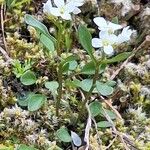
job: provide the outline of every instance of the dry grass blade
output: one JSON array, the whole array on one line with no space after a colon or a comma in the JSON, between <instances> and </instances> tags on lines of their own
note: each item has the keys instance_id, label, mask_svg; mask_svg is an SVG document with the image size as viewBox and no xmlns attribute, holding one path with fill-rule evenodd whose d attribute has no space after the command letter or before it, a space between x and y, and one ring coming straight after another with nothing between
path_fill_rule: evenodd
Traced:
<instances>
[{"instance_id":1,"label":"dry grass blade","mask_svg":"<svg viewBox=\"0 0 150 150\"><path fill-rule=\"evenodd\" d=\"M112 100L105 100L104 97L101 96L101 97L106 104L110 107L119 119L123 120L123 119L119 112L112 106L111 101Z\"/></svg>"},{"instance_id":2,"label":"dry grass blade","mask_svg":"<svg viewBox=\"0 0 150 150\"><path fill-rule=\"evenodd\" d=\"M117 131L117 130L113 122L105 110L106 109L103 109L105 116L109 123L110 122L112 124L112 128L114 133L119 136L120 139L124 146L125 150L130 150L126 144L123 138L121 133Z\"/></svg>"},{"instance_id":3,"label":"dry grass blade","mask_svg":"<svg viewBox=\"0 0 150 150\"><path fill-rule=\"evenodd\" d=\"M6 51L1 47L0 46L0 51L3 55L5 58L7 62L11 62L12 60L8 55Z\"/></svg>"},{"instance_id":4,"label":"dry grass blade","mask_svg":"<svg viewBox=\"0 0 150 150\"><path fill-rule=\"evenodd\" d=\"M88 116L89 114L86 126L85 131L84 141L85 141L87 145L86 144L86 149L84 150L89 150L90 144L90 138L89 140L91 126L92 122L90 110L89 111L88 101L86 104L86 107L88 111Z\"/></svg>"},{"instance_id":5,"label":"dry grass blade","mask_svg":"<svg viewBox=\"0 0 150 150\"><path fill-rule=\"evenodd\" d=\"M4 4L1 4L1 27L2 33L3 41L5 48L5 49L8 53L7 48L7 44L5 39L4 26Z\"/></svg>"},{"instance_id":6,"label":"dry grass blade","mask_svg":"<svg viewBox=\"0 0 150 150\"><path fill-rule=\"evenodd\" d=\"M147 35L145 39L142 43L141 45L136 48L133 49L133 53L129 58L125 60L121 66L116 70L110 78L110 80L114 80L116 77L120 72L127 64L135 55L138 51L146 47L148 48L150 45L150 35Z\"/></svg>"}]
</instances>

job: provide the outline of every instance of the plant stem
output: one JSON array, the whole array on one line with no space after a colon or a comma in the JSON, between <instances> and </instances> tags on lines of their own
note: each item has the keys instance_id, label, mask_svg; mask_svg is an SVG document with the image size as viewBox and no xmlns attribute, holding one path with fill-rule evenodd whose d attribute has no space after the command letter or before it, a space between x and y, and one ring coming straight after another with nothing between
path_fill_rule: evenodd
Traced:
<instances>
[{"instance_id":1,"label":"plant stem","mask_svg":"<svg viewBox=\"0 0 150 150\"><path fill-rule=\"evenodd\" d=\"M100 61L99 63L95 63L95 68L96 66L95 73L93 79L93 83L91 88L87 94L86 92L85 99L82 104L81 107L79 114L79 118L84 115L81 114L84 112L83 110L85 106L85 105L88 101L95 87L96 81L98 79L99 73L99 67Z\"/></svg>"},{"instance_id":2,"label":"plant stem","mask_svg":"<svg viewBox=\"0 0 150 150\"><path fill-rule=\"evenodd\" d=\"M63 80L62 76L63 74L62 67L63 67L61 63L61 60L58 67L58 73L57 71L58 78L58 82L59 86L57 91L58 93L57 99L56 102L56 116L59 116L59 109L62 96L62 84ZM61 35L63 31L62 25L59 23L57 25L58 30L57 37L57 57L58 55L60 60L61 58L61 54L62 52L61 50L62 46L61 48L62 40L62 35Z\"/></svg>"},{"instance_id":3,"label":"plant stem","mask_svg":"<svg viewBox=\"0 0 150 150\"><path fill-rule=\"evenodd\" d=\"M62 81L63 83L62 79L63 81L62 74L62 67L61 62L58 68L58 81L59 85L58 90L58 94L56 104L56 116L59 116L59 108L62 95Z\"/></svg>"},{"instance_id":4,"label":"plant stem","mask_svg":"<svg viewBox=\"0 0 150 150\"><path fill-rule=\"evenodd\" d=\"M61 43L61 35L62 29L61 31L61 27L60 25L58 29L57 40L57 44L58 42L57 47L57 55L60 56L61 54L61 47L60 49L61 45L60 47Z\"/></svg>"}]
</instances>

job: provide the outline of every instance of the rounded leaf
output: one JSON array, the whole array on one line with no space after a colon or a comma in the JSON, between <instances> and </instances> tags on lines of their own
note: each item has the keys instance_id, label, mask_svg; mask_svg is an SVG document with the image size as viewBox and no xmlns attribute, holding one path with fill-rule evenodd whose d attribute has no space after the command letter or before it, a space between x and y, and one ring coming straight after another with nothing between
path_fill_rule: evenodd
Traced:
<instances>
[{"instance_id":1,"label":"rounded leaf","mask_svg":"<svg viewBox=\"0 0 150 150\"><path fill-rule=\"evenodd\" d=\"M97 127L101 128L105 128L113 126L112 125L110 122L106 121L101 121L97 123Z\"/></svg>"},{"instance_id":2,"label":"rounded leaf","mask_svg":"<svg viewBox=\"0 0 150 150\"><path fill-rule=\"evenodd\" d=\"M75 70L78 64L76 60L72 60L74 61L70 61L69 64L69 70Z\"/></svg>"},{"instance_id":3,"label":"rounded leaf","mask_svg":"<svg viewBox=\"0 0 150 150\"><path fill-rule=\"evenodd\" d=\"M39 109L40 107L41 109L41 107L44 103L46 99L46 97L44 95L40 94L34 94L31 96L30 97L28 101L28 110L31 111L35 111Z\"/></svg>"},{"instance_id":4,"label":"rounded leaf","mask_svg":"<svg viewBox=\"0 0 150 150\"><path fill-rule=\"evenodd\" d=\"M47 82L45 83L45 87L51 91L51 92L56 91L59 86L58 82L56 81L50 81L52 82Z\"/></svg>"},{"instance_id":5,"label":"rounded leaf","mask_svg":"<svg viewBox=\"0 0 150 150\"><path fill-rule=\"evenodd\" d=\"M107 109L105 110L106 112L113 121L114 118L115 120L117 116L116 115L113 111Z\"/></svg>"},{"instance_id":6,"label":"rounded leaf","mask_svg":"<svg viewBox=\"0 0 150 150\"><path fill-rule=\"evenodd\" d=\"M56 134L59 139L64 142L71 142L72 140L72 139L69 133L68 134L68 130L64 127L60 128L59 130L57 130Z\"/></svg>"},{"instance_id":7,"label":"rounded leaf","mask_svg":"<svg viewBox=\"0 0 150 150\"><path fill-rule=\"evenodd\" d=\"M100 102L96 101L91 103L90 104L89 106L91 114L94 118L96 116L102 112L102 106Z\"/></svg>"},{"instance_id":8,"label":"rounded leaf","mask_svg":"<svg viewBox=\"0 0 150 150\"><path fill-rule=\"evenodd\" d=\"M107 85L113 87L116 85L116 81L110 80L106 82Z\"/></svg>"},{"instance_id":9,"label":"rounded leaf","mask_svg":"<svg viewBox=\"0 0 150 150\"><path fill-rule=\"evenodd\" d=\"M89 92L92 86L93 82L93 80L91 79L86 79L80 82L80 86L82 89L83 90L87 92Z\"/></svg>"},{"instance_id":10,"label":"rounded leaf","mask_svg":"<svg viewBox=\"0 0 150 150\"><path fill-rule=\"evenodd\" d=\"M20 94L17 99L18 104L21 106L28 106L28 102L30 98L34 93L30 92L24 92L22 95Z\"/></svg>"},{"instance_id":11,"label":"rounded leaf","mask_svg":"<svg viewBox=\"0 0 150 150\"><path fill-rule=\"evenodd\" d=\"M111 95L113 92L113 88L110 86L104 83L100 82L97 81L96 83L96 87L98 91L101 95L106 96Z\"/></svg>"},{"instance_id":12,"label":"rounded leaf","mask_svg":"<svg viewBox=\"0 0 150 150\"><path fill-rule=\"evenodd\" d=\"M28 146L24 144L22 144L16 149L19 150L39 150L33 147L29 146Z\"/></svg>"},{"instance_id":13,"label":"rounded leaf","mask_svg":"<svg viewBox=\"0 0 150 150\"><path fill-rule=\"evenodd\" d=\"M27 85L31 85L35 83L37 79L36 78L35 73L29 70L27 71L21 76L20 81L23 83L21 84Z\"/></svg>"},{"instance_id":14,"label":"rounded leaf","mask_svg":"<svg viewBox=\"0 0 150 150\"><path fill-rule=\"evenodd\" d=\"M102 109L100 113L101 116L105 117L105 113L106 111L107 115L113 120L116 119L117 116L116 115L113 111L106 109L102 110L104 109ZM103 111L105 110L105 112Z\"/></svg>"}]
</instances>

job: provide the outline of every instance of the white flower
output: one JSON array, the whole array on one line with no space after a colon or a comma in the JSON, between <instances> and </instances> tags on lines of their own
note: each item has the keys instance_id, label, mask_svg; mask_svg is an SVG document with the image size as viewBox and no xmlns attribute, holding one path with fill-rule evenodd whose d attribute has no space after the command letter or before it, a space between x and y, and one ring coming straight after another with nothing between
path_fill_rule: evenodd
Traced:
<instances>
[{"instance_id":1,"label":"white flower","mask_svg":"<svg viewBox=\"0 0 150 150\"><path fill-rule=\"evenodd\" d=\"M54 5L55 3L56 7L53 7L51 1L49 0L44 4L43 8L43 12L51 14L58 17L59 16L66 20L71 20L71 13L74 11L75 7L73 4L74 3L69 2L71 3L65 3L65 1L63 0L54 0Z\"/></svg>"},{"instance_id":2,"label":"white flower","mask_svg":"<svg viewBox=\"0 0 150 150\"><path fill-rule=\"evenodd\" d=\"M123 29L121 33L121 34L118 35L118 39L117 44L121 44L121 43L129 41L132 34L135 33L135 30L133 30L129 29L129 26L128 26L124 28Z\"/></svg>"},{"instance_id":3,"label":"white flower","mask_svg":"<svg viewBox=\"0 0 150 150\"><path fill-rule=\"evenodd\" d=\"M51 0L49 0L45 3L43 3L43 12L46 13L51 13L50 10L52 7L52 5Z\"/></svg>"},{"instance_id":4,"label":"white flower","mask_svg":"<svg viewBox=\"0 0 150 150\"><path fill-rule=\"evenodd\" d=\"M73 11L73 14L77 14L81 13L81 11L78 7L82 6L84 4L84 0L67 0L67 3L72 3L75 7Z\"/></svg>"},{"instance_id":5,"label":"white flower","mask_svg":"<svg viewBox=\"0 0 150 150\"><path fill-rule=\"evenodd\" d=\"M107 21L102 17L97 17L93 19L93 20L98 27L100 29L98 30L105 31L111 34L115 32L114 31L118 30L122 28L123 28L123 26L116 24L113 23L109 21Z\"/></svg>"},{"instance_id":6,"label":"white flower","mask_svg":"<svg viewBox=\"0 0 150 150\"><path fill-rule=\"evenodd\" d=\"M92 46L95 48L101 48L102 47L104 51L107 55L112 55L114 50L113 48L113 44L115 44L117 40L117 36L113 34L108 34L107 32L101 31L100 30L99 37L100 38L93 38L92 41Z\"/></svg>"}]
</instances>

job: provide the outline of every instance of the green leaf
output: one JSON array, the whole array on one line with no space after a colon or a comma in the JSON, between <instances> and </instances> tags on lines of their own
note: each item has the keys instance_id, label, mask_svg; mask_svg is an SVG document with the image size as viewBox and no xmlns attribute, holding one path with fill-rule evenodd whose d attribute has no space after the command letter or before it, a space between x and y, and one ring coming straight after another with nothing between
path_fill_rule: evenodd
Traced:
<instances>
[{"instance_id":1,"label":"green leaf","mask_svg":"<svg viewBox=\"0 0 150 150\"><path fill-rule=\"evenodd\" d=\"M6 0L6 4L9 9L12 7L13 7L14 3L15 5L16 0Z\"/></svg>"},{"instance_id":2,"label":"green leaf","mask_svg":"<svg viewBox=\"0 0 150 150\"><path fill-rule=\"evenodd\" d=\"M73 66L70 65L71 62L76 60L79 59L78 55L73 55L69 56L63 60L62 60L60 65L62 65L62 70L64 74L66 72L70 70L68 69Z\"/></svg>"},{"instance_id":3,"label":"green leaf","mask_svg":"<svg viewBox=\"0 0 150 150\"><path fill-rule=\"evenodd\" d=\"M54 45L51 39L46 36L45 34L41 34L40 36L40 40L43 45L50 51L54 51L55 49L54 50Z\"/></svg>"},{"instance_id":4,"label":"green leaf","mask_svg":"<svg viewBox=\"0 0 150 150\"><path fill-rule=\"evenodd\" d=\"M68 57L64 59L61 63L63 65L70 62L71 61L73 61L79 59L78 55L75 54L75 55L68 56Z\"/></svg>"},{"instance_id":5,"label":"green leaf","mask_svg":"<svg viewBox=\"0 0 150 150\"><path fill-rule=\"evenodd\" d=\"M87 28L88 27L83 26L85 25L80 25L78 31L79 36L79 40L84 49L85 49L93 61L94 60L93 51L92 44L91 40L92 42L92 37L90 33Z\"/></svg>"},{"instance_id":6,"label":"green leaf","mask_svg":"<svg viewBox=\"0 0 150 150\"><path fill-rule=\"evenodd\" d=\"M36 78L35 73L29 70L27 71L21 76L20 81L23 83L21 84L27 85L31 85L35 83L37 79Z\"/></svg>"},{"instance_id":7,"label":"green leaf","mask_svg":"<svg viewBox=\"0 0 150 150\"><path fill-rule=\"evenodd\" d=\"M104 60L104 62L109 64L112 63L119 62L124 60L128 58L131 54L131 52L124 52L120 54L119 54L116 56L110 59L109 59Z\"/></svg>"},{"instance_id":8,"label":"green leaf","mask_svg":"<svg viewBox=\"0 0 150 150\"><path fill-rule=\"evenodd\" d=\"M19 150L39 150L35 148L34 147L28 146L24 144L22 144L19 146L20 147L16 149Z\"/></svg>"},{"instance_id":9,"label":"green leaf","mask_svg":"<svg viewBox=\"0 0 150 150\"><path fill-rule=\"evenodd\" d=\"M86 80L82 80L80 83L80 87L83 88L81 89L87 92L89 92L92 86L93 82L93 80L91 79L84 79Z\"/></svg>"},{"instance_id":10,"label":"green leaf","mask_svg":"<svg viewBox=\"0 0 150 150\"><path fill-rule=\"evenodd\" d=\"M25 92L23 98L20 94L20 96L18 96L17 101L20 106L28 106L28 102L30 98L30 96L31 96L35 93L29 92Z\"/></svg>"},{"instance_id":11,"label":"green leaf","mask_svg":"<svg viewBox=\"0 0 150 150\"><path fill-rule=\"evenodd\" d=\"M106 112L113 121L114 118L115 120L117 116L116 115L113 111L106 109L105 110Z\"/></svg>"},{"instance_id":12,"label":"green leaf","mask_svg":"<svg viewBox=\"0 0 150 150\"><path fill-rule=\"evenodd\" d=\"M42 33L46 35L49 39L55 43L56 43L56 39L52 36L50 35L48 30L46 26L39 21L31 15L27 14L25 16L25 22L29 25L33 27L39 31L41 32L39 33Z\"/></svg>"},{"instance_id":13,"label":"green leaf","mask_svg":"<svg viewBox=\"0 0 150 150\"><path fill-rule=\"evenodd\" d=\"M106 82L107 85L113 87L116 85L116 81L110 80Z\"/></svg>"},{"instance_id":14,"label":"green leaf","mask_svg":"<svg viewBox=\"0 0 150 150\"><path fill-rule=\"evenodd\" d=\"M109 117L113 120L116 119L117 116L116 115L113 111L107 109L103 109L105 110L102 109L100 113L102 117L103 115L105 118L105 113L106 112ZM104 113L104 110L106 111Z\"/></svg>"},{"instance_id":15,"label":"green leaf","mask_svg":"<svg viewBox=\"0 0 150 150\"><path fill-rule=\"evenodd\" d=\"M96 101L91 103L90 103L89 107L90 109L91 115L94 117L101 113L102 109L102 106L100 102Z\"/></svg>"},{"instance_id":16,"label":"green leaf","mask_svg":"<svg viewBox=\"0 0 150 150\"><path fill-rule=\"evenodd\" d=\"M68 130L64 127L62 127L58 130L57 130L56 134L59 139L64 142L71 142L72 140L72 139L69 133L68 134Z\"/></svg>"},{"instance_id":17,"label":"green leaf","mask_svg":"<svg viewBox=\"0 0 150 150\"><path fill-rule=\"evenodd\" d=\"M58 82L56 81L50 81L52 82L47 82L45 83L45 87L51 91L52 92L56 91L59 86Z\"/></svg>"},{"instance_id":18,"label":"green leaf","mask_svg":"<svg viewBox=\"0 0 150 150\"><path fill-rule=\"evenodd\" d=\"M65 63L62 68L62 72L65 73L69 71L69 63Z\"/></svg>"},{"instance_id":19,"label":"green leaf","mask_svg":"<svg viewBox=\"0 0 150 150\"><path fill-rule=\"evenodd\" d=\"M46 99L46 97L44 95L40 94L35 94L31 96L30 97L28 101L28 110L31 111L35 111L39 109L40 107L41 109L41 107L44 103Z\"/></svg>"},{"instance_id":20,"label":"green leaf","mask_svg":"<svg viewBox=\"0 0 150 150\"><path fill-rule=\"evenodd\" d=\"M81 81L77 79L75 79L72 81L68 80L67 83L69 86L76 88L76 87L80 87L80 85Z\"/></svg>"},{"instance_id":21,"label":"green leaf","mask_svg":"<svg viewBox=\"0 0 150 150\"><path fill-rule=\"evenodd\" d=\"M104 83L97 81L96 83L96 87L98 91L101 95L106 96L111 95L113 93L113 89L110 85L109 87L106 83Z\"/></svg>"},{"instance_id":22,"label":"green leaf","mask_svg":"<svg viewBox=\"0 0 150 150\"><path fill-rule=\"evenodd\" d=\"M119 24L119 21L117 16L113 18L112 19L112 23Z\"/></svg>"},{"instance_id":23,"label":"green leaf","mask_svg":"<svg viewBox=\"0 0 150 150\"><path fill-rule=\"evenodd\" d=\"M82 74L92 75L95 74L95 65L93 61L90 62L84 65L81 71ZM104 64L102 64L98 67L100 67L99 71L100 69L99 73L105 72L104 71L106 67L106 65Z\"/></svg>"},{"instance_id":24,"label":"green leaf","mask_svg":"<svg viewBox=\"0 0 150 150\"><path fill-rule=\"evenodd\" d=\"M66 72L68 71L72 71L75 70L78 64L76 60L72 60L74 61L70 61L64 64L62 69L64 74Z\"/></svg>"},{"instance_id":25,"label":"green leaf","mask_svg":"<svg viewBox=\"0 0 150 150\"><path fill-rule=\"evenodd\" d=\"M69 70L75 70L78 64L76 60L72 60L74 61L70 61L69 64Z\"/></svg>"},{"instance_id":26,"label":"green leaf","mask_svg":"<svg viewBox=\"0 0 150 150\"><path fill-rule=\"evenodd\" d=\"M101 121L97 123L97 127L101 128L105 128L113 126L112 125L110 122L106 121Z\"/></svg>"},{"instance_id":27,"label":"green leaf","mask_svg":"<svg viewBox=\"0 0 150 150\"><path fill-rule=\"evenodd\" d=\"M84 65L81 71L82 74L92 75L95 74L95 65L93 61L90 62Z\"/></svg>"}]
</instances>

